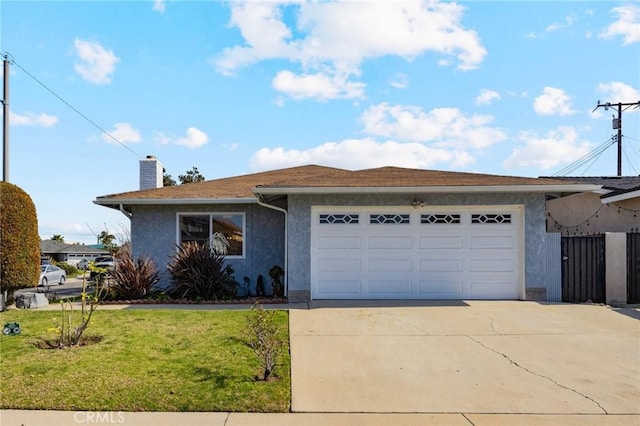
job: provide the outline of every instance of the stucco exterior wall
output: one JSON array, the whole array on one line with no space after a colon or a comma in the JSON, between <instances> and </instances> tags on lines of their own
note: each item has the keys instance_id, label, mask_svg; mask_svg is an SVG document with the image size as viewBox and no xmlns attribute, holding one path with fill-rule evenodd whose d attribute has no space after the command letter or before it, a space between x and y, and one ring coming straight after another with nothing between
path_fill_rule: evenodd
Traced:
<instances>
[{"instance_id":1,"label":"stucco exterior wall","mask_svg":"<svg viewBox=\"0 0 640 426\"><path fill-rule=\"evenodd\" d=\"M311 262L310 253L311 241L310 231L311 205L351 205L358 206L375 205L379 206L394 205L410 205L414 199L420 199L428 205L524 205L525 229L525 286L527 292L546 288L546 262L545 239L546 234L545 213L545 194L516 193L490 194L479 193L477 194L392 194L387 195L373 194L355 196L351 195L295 195L289 197L289 219L288 223L289 257L289 276L288 285L290 298L302 299L310 297L310 268Z\"/></svg>"},{"instance_id":2,"label":"stucco exterior wall","mask_svg":"<svg viewBox=\"0 0 640 426\"><path fill-rule=\"evenodd\" d=\"M605 238L606 256L605 273L606 303L610 305L624 304L627 303L627 235L624 233L606 233Z\"/></svg>"},{"instance_id":3,"label":"stucco exterior wall","mask_svg":"<svg viewBox=\"0 0 640 426\"><path fill-rule=\"evenodd\" d=\"M560 232L564 235L589 234L611 232L632 232L632 229L640 230L640 213L634 217L634 211L640 211L640 199L632 199L609 204L602 204L598 194L590 193L581 193L547 201L547 209L549 216L547 223L547 232Z\"/></svg>"},{"instance_id":4,"label":"stucco exterior wall","mask_svg":"<svg viewBox=\"0 0 640 426\"><path fill-rule=\"evenodd\" d=\"M169 286L170 278L166 267L171 255L176 251L177 213L192 212L214 213L221 212L245 212L245 259L227 259L226 262L234 268L236 279L242 289L244 276L250 277L250 289L254 295L258 276L263 275L267 294L271 293L270 279L268 273L270 268L275 265L284 266L284 217L283 213L254 204L224 205L148 205L134 206L131 224L132 253L134 257L143 256L153 258L157 262L161 275L160 287Z\"/></svg>"}]
</instances>

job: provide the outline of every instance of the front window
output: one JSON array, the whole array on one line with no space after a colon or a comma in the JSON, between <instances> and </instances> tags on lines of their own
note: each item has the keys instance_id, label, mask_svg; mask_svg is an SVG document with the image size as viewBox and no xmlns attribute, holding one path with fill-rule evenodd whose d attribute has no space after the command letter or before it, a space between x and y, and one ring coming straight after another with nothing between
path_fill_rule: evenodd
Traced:
<instances>
[{"instance_id":1,"label":"front window","mask_svg":"<svg viewBox=\"0 0 640 426\"><path fill-rule=\"evenodd\" d=\"M227 257L244 257L244 213L212 213L210 214L180 214L178 219L179 233L179 243L191 241L209 242L211 236L215 233L222 233L226 238L229 244L227 251Z\"/></svg>"}]
</instances>

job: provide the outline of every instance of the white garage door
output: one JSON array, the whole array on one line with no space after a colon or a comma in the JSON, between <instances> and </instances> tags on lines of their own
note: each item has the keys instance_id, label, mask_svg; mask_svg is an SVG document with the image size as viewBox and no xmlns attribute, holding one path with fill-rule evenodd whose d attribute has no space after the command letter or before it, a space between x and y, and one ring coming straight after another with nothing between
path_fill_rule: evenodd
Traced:
<instances>
[{"instance_id":1,"label":"white garage door","mask_svg":"<svg viewBox=\"0 0 640 426\"><path fill-rule=\"evenodd\" d=\"M314 206L311 215L311 294L313 299L518 299L523 297L522 246L523 236L523 206L486 206L424 207L416 209L409 207L338 207Z\"/></svg>"}]
</instances>

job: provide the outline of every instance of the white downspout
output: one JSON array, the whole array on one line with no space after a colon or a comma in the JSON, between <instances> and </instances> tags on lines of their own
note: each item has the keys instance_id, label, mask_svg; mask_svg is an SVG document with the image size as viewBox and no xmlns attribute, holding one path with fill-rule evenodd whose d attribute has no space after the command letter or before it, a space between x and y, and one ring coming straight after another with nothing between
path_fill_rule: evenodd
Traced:
<instances>
[{"instance_id":1,"label":"white downspout","mask_svg":"<svg viewBox=\"0 0 640 426\"><path fill-rule=\"evenodd\" d=\"M284 224L285 227L284 232L284 269L285 273L284 280L284 293L288 299L288 277L289 273L288 268L288 213L286 209L266 203L262 198L261 194L255 194L258 204L263 207L278 211L284 214L285 223Z\"/></svg>"},{"instance_id":2,"label":"white downspout","mask_svg":"<svg viewBox=\"0 0 640 426\"><path fill-rule=\"evenodd\" d=\"M132 215L131 213L127 212L124 208L123 204L120 204L119 207L120 212L122 213L130 219L131 219Z\"/></svg>"}]
</instances>

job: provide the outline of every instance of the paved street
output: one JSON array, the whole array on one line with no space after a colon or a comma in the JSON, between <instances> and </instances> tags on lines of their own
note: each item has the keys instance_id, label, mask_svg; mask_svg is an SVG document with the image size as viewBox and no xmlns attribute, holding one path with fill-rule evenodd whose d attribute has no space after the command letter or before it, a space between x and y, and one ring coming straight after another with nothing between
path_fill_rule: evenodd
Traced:
<instances>
[{"instance_id":1,"label":"paved street","mask_svg":"<svg viewBox=\"0 0 640 426\"><path fill-rule=\"evenodd\" d=\"M82 277L78 278L68 278L63 285L53 284L49 285L48 288L40 286L31 288L23 289L16 291L16 295L22 292L32 292L47 293L54 295L57 299L61 298L79 296L82 292ZM91 284L88 280L88 273L87 275L86 285L90 288Z\"/></svg>"}]
</instances>

